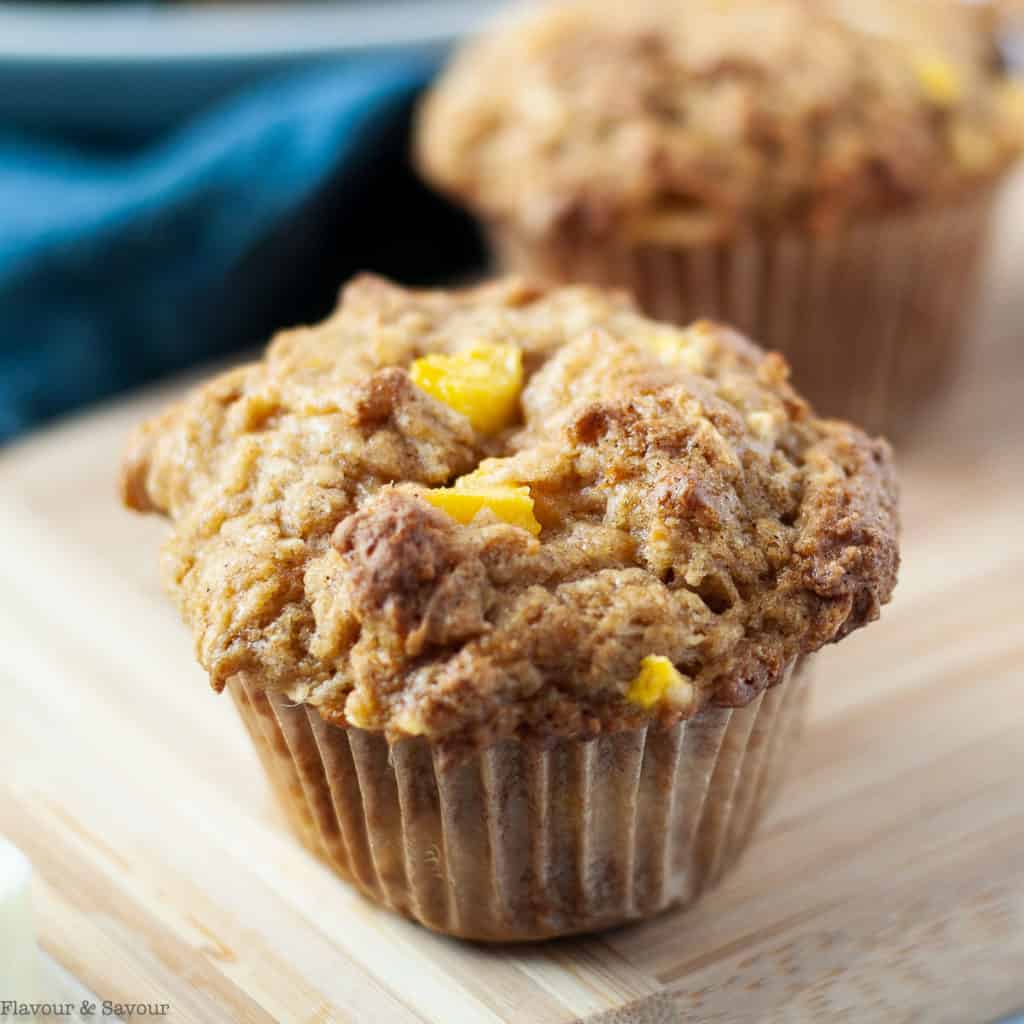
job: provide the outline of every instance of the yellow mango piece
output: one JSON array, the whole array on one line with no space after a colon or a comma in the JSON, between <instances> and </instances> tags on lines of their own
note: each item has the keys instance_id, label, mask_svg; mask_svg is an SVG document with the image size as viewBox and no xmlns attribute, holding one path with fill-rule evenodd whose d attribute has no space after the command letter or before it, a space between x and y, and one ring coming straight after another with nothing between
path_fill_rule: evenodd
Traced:
<instances>
[{"instance_id":1,"label":"yellow mango piece","mask_svg":"<svg viewBox=\"0 0 1024 1024\"><path fill-rule=\"evenodd\" d=\"M672 361L679 355L681 348L680 338L677 332L670 330L652 332L647 336L646 342L653 351L664 361Z\"/></svg>"},{"instance_id":2,"label":"yellow mango piece","mask_svg":"<svg viewBox=\"0 0 1024 1024\"><path fill-rule=\"evenodd\" d=\"M695 374L703 374L707 368L704 335L705 329L700 323L684 330L677 330L668 328L656 330L647 336L646 342L663 363L680 365L688 372Z\"/></svg>"},{"instance_id":3,"label":"yellow mango piece","mask_svg":"<svg viewBox=\"0 0 1024 1024\"><path fill-rule=\"evenodd\" d=\"M461 490L470 490L482 487L516 487L525 486L512 479L501 480L500 475L503 464L507 463L506 459L493 457L483 459L473 471L458 478L454 483L454 487Z\"/></svg>"},{"instance_id":4,"label":"yellow mango piece","mask_svg":"<svg viewBox=\"0 0 1024 1024\"><path fill-rule=\"evenodd\" d=\"M525 529L534 535L538 535L542 527L533 514L534 502L528 486L518 485L481 485L465 484L460 479L453 488L438 488L426 492L425 497L430 503L461 523L469 524L481 509L487 508L501 520L512 525Z\"/></svg>"},{"instance_id":5,"label":"yellow mango piece","mask_svg":"<svg viewBox=\"0 0 1024 1024\"><path fill-rule=\"evenodd\" d=\"M662 656L648 655L641 662L641 670L631 683L626 695L628 700L646 709L664 701L682 709L692 706L694 695L694 688L690 680L676 669L669 659Z\"/></svg>"},{"instance_id":6,"label":"yellow mango piece","mask_svg":"<svg viewBox=\"0 0 1024 1024\"><path fill-rule=\"evenodd\" d=\"M944 107L952 106L960 100L963 90L961 75L953 64L946 60L933 54L923 54L918 57L914 64L914 70L918 81L926 97L937 106Z\"/></svg>"},{"instance_id":7,"label":"yellow mango piece","mask_svg":"<svg viewBox=\"0 0 1024 1024\"><path fill-rule=\"evenodd\" d=\"M373 696L353 690L348 697L345 706L345 714L349 723L358 728L371 728L377 709Z\"/></svg>"},{"instance_id":8,"label":"yellow mango piece","mask_svg":"<svg viewBox=\"0 0 1024 1024\"><path fill-rule=\"evenodd\" d=\"M516 415L519 397L523 384L522 353L518 347L511 345L481 345L475 348L451 354L431 354L415 360L410 369L410 377L416 386L468 418L474 429L486 434L495 433L511 423Z\"/></svg>"}]
</instances>

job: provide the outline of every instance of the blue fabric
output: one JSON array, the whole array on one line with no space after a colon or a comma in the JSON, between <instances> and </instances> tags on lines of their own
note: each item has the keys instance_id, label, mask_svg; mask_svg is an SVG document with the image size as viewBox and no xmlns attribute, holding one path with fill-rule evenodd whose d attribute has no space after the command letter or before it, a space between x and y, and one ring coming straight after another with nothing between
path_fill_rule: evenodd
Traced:
<instances>
[{"instance_id":1,"label":"blue fabric","mask_svg":"<svg viewBox=\"0 0 1024 1024\"><path fill-rule=\"evenodd\" d=\"M397 57L354 59L265 82L178 127L171 136L138 152L113 154L66 148L50 140L0 134L0 440L55 414L225 351L261 342L275 327L323 314L341 277L365 266L416 280L431 280L470 258L465 223L417 184L406 163L409 110L416 95L435 69L430 58Z\"/></svg>"}]
</instances>

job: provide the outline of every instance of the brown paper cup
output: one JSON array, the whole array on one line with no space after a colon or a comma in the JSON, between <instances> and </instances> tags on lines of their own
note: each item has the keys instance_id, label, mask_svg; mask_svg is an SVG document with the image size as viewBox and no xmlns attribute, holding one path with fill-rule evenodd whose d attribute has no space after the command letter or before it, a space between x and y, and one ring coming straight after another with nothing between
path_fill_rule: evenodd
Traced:
<instances>
[{"instance_id":1,"label":"brown paper cup","mask_svg":"<svg viewBox=\"0 0 1024 1024\"><path fill-rule=\"evenodd\" d=\"M229 688L287 817L301 842L366 895L436 930L467 938L494 941L532 940L605 928L691 902L729 867L744 848L767 801L778 791L802 721L809 688L807 670L790 668L784 681L741 710L710 708L672 729L645 728L601 736L589 741L505 741L453 766L443 764L423 737L390 744L379 734L327 724L316 710L234 679Z\"/></svg>"},{"instance_id":2,"label":"brown paper cup","mask_svg":"<svg viewBox=\"0 0 1024 1024\"><path fill-rule=\"evenodd\" d=\"M941 393L952 377L970 324L996 185L956 204L912 214L896 214L825 237L803 234L750 234L725 243L691 245L598 243L575 235L533 244L503 226L492 231L493 244L501 267L560 282L584 282L628 288L648 315L684 325L702 317L719 320L736 327L766 349L781 350L792 367L794 384L822 414L849 419L873 432L903 433L928 400Z\"/></svg>"}]
</instances>

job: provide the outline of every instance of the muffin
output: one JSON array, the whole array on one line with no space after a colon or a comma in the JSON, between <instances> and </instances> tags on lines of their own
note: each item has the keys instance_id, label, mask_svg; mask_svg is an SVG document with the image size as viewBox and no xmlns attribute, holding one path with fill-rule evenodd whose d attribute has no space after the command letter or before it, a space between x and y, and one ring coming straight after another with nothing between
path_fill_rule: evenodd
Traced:
<instances>
[{"instance_id":1,"label":"muffin","mask_svg":"<svg viewBox=\"0 0 1024 1024\"><path fill-rule=\"evenodd\" d=\"M968 325L993 197L1024 142L1024 93L1000 62L989 20L967 4L930 0L641 0L623 5L594 0L544 7L465 48L429 95L419 115L418 163L428 179L476 212L490 235L499 264L549 280L626 286L649 315L683 324L702 316L723 319L787 356L797 385L824 414L848 417L873 430L899 429L949 379Z\"/></svg>"},{"instance_id":2,"label":"muffin","mask_svg":"<svg viewBox=\"0 0 1024 1024\"><path fill-rule=\"evenodd\" d=\"M526 940L602 928L690 901L737 858L791 758L808 694L807 656L875 618L893 589L897 567L897 511L890 449L846 423L818 419L788 384L786 364L724 327L703 321L686 330L648 320L623 293L502 280L464 291L410 291L367 275L350 284L327 321L277 336L261 361L221 375L140 428L125 457L122 488L127 506L170 517L162 570L216 691L229 690L298 838L367 896L440 931L481 940Z\"/></svg>"}]
</instances>

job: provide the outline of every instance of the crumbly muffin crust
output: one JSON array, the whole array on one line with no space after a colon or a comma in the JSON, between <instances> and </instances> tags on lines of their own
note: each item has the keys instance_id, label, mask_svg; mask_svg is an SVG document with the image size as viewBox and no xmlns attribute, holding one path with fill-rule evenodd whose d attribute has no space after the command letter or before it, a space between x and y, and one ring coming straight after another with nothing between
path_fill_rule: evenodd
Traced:
<instances>
[{"instance_id":1,"label":"crumbly muffin crust","mask_svg":"<svg viewBox=\"0 0 1024 1024\"><path fill-rule=\"evenodd\" d=\"M234 674L317 707L327 719L400 736L418 733L457 748L515 735L586 735L655 720L669 724L711 702L740 706L778 680L789 662L873 620L893 589L898 563L896 498L890 449L845 423L819 420L788 385L786 363L721 326L703 322L683 331L642 318L624 295L581 287L544 289L511 278L460 292L418 292L365 275L346 287L338 310L322 324L278 335L263 360L219 376L139 429L125 458L121 491L128 507L165 514L174 524L162 558L165 579L194 635L198 656L218 691ZM408 368L424 354L461 352L489 342L520 347L525 380L516 421L496 433L475 431L468 418L413 385ZM491 483L528 486L540 533L502 522L487 509L460 523L424 497L480 467ZM694 693L692 703L640 707L626 696L646 657L669 660Z\"/></svg>"},{"instance_id":2,"label":"crumbly muffin crust","mask_svg":"<svg viewBox=\"0 0 1024 1024\"><path fill-rule=\"evenodd\" d=\"M455 60L422 107L418 137L419 163L432 181L489 218L537 236L556 231L678 243L723 239L750 225L799 225L826 232L855 217L948 198L1003 171L1024 146L1024 93L998 61L991 27L978 11L957 0L636 0L627 4L598 0L573 0L540 9L468 46Z\"/></svg>"}]
</instances>

